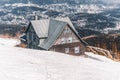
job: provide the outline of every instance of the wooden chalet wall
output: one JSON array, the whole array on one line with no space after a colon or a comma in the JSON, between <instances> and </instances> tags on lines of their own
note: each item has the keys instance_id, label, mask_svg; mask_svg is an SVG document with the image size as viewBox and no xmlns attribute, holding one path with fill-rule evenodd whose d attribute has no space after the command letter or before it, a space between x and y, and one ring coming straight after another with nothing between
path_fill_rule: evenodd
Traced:
<instances>
[{"instance_id":1,"label":"wooden chalet wall","mask_svg":"<svg viewBox=\"0 0 120 80\"><path fill-rule=\"evenodd\" d=\"M85 50L85 46L83 45L75 34L69 26L68 24L64 29L61 34L55 42L54 45L49 49L57 52L67 53L68 54L77 55L84 54ZM75 53L75 47L76 49L79 48L79 53ZM66 52L66 49L68 49L68 52Z\"/></svg>"},{"instance_id":2,"label":"wooden chalet wall","mask_svg":"<svg viewBox=\"0 0 120 80\"><path fill-rule=\"evenodd\" d=\"M50 50L58 52L60 52L73 55L80 55L84 54L85 50L85 46L84 46L79 42L74 43L62 44L52 46L52 48ZM75 53L75 47L79 47L79 53ZM65 52L65 48L69 48L69 53L67 53Z\"/></svg>"},{"instance_id":3,"label":"wooden chalet wall","mask_svg":"<svg viewBox=\"0 0 120 80\"><path fill-rule=\"evenodd\" d=\"M39 40L39 39L35 31L32 26L31 24L28 29L26 34L27 40L27 47L33 49L37 49L38 48Z\"/></svg>"}]
</instances>

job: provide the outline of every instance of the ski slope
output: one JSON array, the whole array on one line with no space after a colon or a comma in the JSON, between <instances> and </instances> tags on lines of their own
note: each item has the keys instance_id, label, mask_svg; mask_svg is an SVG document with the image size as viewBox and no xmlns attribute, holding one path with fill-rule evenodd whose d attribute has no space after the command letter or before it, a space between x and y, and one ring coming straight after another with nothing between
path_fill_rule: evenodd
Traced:
<instances>
[{"instance_id":1,"label":"ski slope","mask_svg":"<svg viewBox=\"0 0 120 80\"><path fill-rule=\"evenodd\" d=\"M77 56L73 56L55 52L43 51L39 50L35 50L12 47L18 42L16 40L6 39L0 39L0 80L120 80L120 64L119 62L115 62L106 58L106 57L101 56L86 52L86 55L89 57Z\"/></svg>"}]
</instances>

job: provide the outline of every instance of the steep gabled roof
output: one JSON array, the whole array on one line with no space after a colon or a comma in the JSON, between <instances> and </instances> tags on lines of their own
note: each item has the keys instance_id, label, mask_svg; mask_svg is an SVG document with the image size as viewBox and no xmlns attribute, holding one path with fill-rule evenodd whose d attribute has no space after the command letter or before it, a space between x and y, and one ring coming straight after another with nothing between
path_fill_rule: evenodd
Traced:
<instances>
[{"instance_id":1,"label":"steep gabled roof","mask_svg":"<svg viewBox=\"0 0 120 80\"><path fill-rule=\"evenodd\" d=\"M49 24L50 20L48 19L40 19L42 20L37 20L31 21L31 23L35 31L39 38L48 37L48 32Z\"/></svg>"},{"instance_id":2,"label":"steep gabled roof","mask_svg":"<svg viewBox=\"0 0 120 80\"><path fill-rule=\"evenodd\" d=\"M54 19L56 20L63 21L68 23L74 30L76 30L73 25L69 17L58 17Z\"/></svg>"},{"instance_id":3,"label":"steep gabled roof","mask_svg":"<svg viewBox=\"0 0 120 80\"><path fill-rule=\"evenodd\" d=\"M48 34L48 38L41 44L39 44L39 48L40 47L47 50L52 46L54 42L58 37L60 35L64 28L67 24L68 23L60 21L54 20L50 20L50 22Z\"/></svg>"}]
</instances>

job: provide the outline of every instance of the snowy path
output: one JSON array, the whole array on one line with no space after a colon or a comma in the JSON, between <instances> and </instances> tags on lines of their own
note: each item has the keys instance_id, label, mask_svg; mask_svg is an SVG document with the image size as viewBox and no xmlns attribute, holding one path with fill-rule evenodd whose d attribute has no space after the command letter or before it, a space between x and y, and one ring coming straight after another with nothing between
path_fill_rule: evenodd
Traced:
<instances>
[{"instance_id":1,"label":"snowy path","mask_svg":"<svg viewBox=\"0 0 120 80\"><path fill-rule=\"evenodd\" d=\"M116 62L114 62L102 56L94 55L95 54L86 53L88 56L88 58L81 57L68 55L63 54L54 52L49 52L45 51L35 50L26 49L18 48L7 46L4 44L5 45L0 45L0 79L3 80L120 80L120 63Z\"/></svg>"}]
</instances>

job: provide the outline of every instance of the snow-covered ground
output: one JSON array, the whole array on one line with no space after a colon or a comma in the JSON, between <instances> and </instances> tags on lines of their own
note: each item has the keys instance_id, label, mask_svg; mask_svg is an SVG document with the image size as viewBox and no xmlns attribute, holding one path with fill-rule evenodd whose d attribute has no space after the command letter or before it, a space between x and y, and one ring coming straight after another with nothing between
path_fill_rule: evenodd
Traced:
<instances>
[{"instance_id":1,"label":"snow-covered ground","mask_svg":"<svg viewBox=\"0 0 120 80\"><path fill-rule=\"evenodd\" d=\"M12 39L8 38L4 39L5 38L0 38L0 45L9 46L14 46L20 44L20 41L16 39Z\"/></svg>"},{"instance_id":2,"label":"snow-covered ground","mask_svg":"<svg viewBox=\"0 0 120 80\"><path fill-rule=\"evenodd\" d=\"M4 41L7 41L2 43L4 40L0 39L0 80L120 80L120 64L119 62L115 62L106 58L106 57L101 56L86 52L86 54L88 57L73 56L55 52L44 51L38 50L34 50L19 48L14 47L7 45L8 43L15 42L16 45L16 40L11 40L11 41L7 40ZM2 44L4 43L4 45Z\"/></svg>"}]
</instances>

